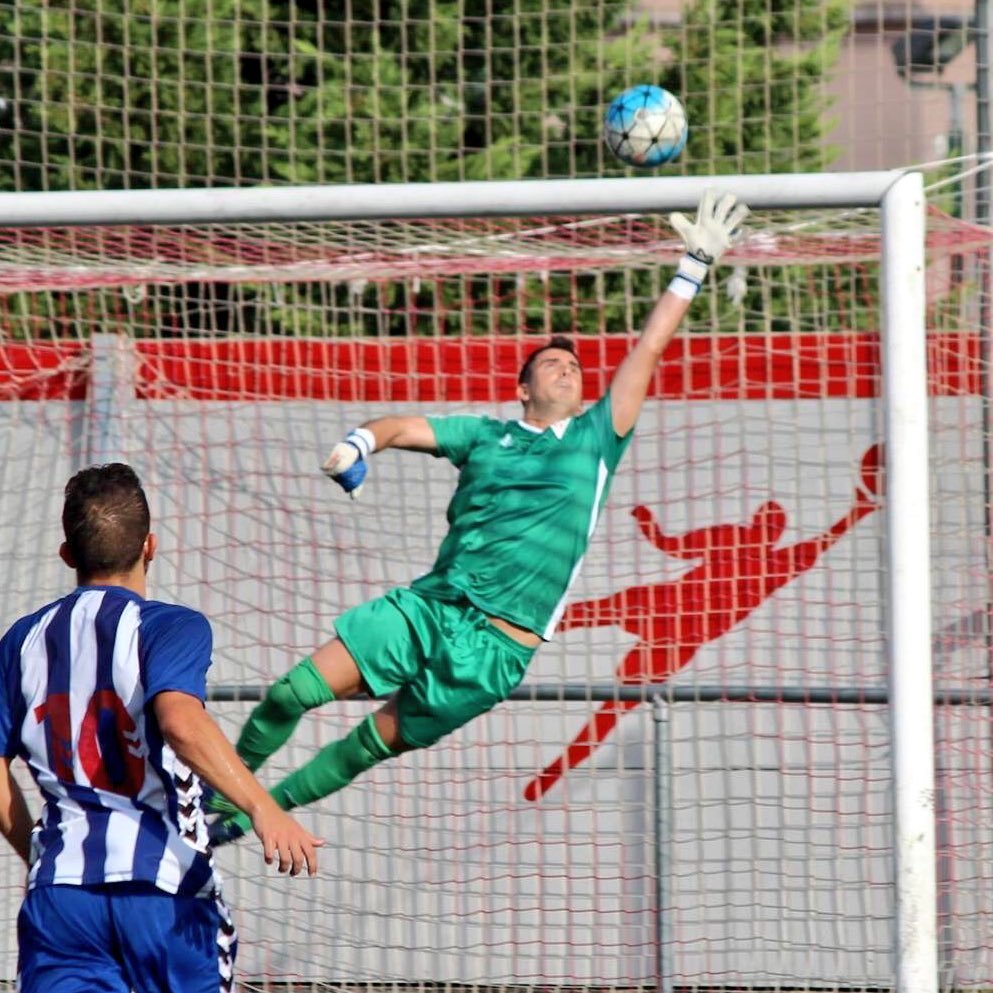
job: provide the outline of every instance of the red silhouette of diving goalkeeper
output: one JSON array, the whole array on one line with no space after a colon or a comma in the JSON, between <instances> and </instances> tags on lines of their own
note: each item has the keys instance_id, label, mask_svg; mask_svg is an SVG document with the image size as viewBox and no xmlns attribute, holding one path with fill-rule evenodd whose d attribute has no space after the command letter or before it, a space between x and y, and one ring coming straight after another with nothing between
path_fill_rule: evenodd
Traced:
<instances>
[{"instance_id":1,"label":"red silhouette of diving goalkeeper","mask_svg":"<svg viewBox=\"0 0 993 993\"><path fill-rule=\"evenodd\" d=\"M579 602L568 607L558 630L586 627L618 626L640 639L617 668L617 682L627 685L661 683L688 664L701 646L724 635L782 587L813 566L821 555L861 520L879 507L881 445L873 445L862 455L859 480L850 510L820 535L784 548L775 547L786 527L786 513L781 505L773 500L762 504L748 523L714 525L673 537L662 532L648 507L636 506L632 512L644 536L666 554L685 560L699 560L699 564L675 581L626 589L604 598ZM528 783L524 795L527 800L539 800L567 771L583 762L607 737L623 714L639 705L641 701L619 700L605 702L559 758Z\"/></svg>"}]
</instances>

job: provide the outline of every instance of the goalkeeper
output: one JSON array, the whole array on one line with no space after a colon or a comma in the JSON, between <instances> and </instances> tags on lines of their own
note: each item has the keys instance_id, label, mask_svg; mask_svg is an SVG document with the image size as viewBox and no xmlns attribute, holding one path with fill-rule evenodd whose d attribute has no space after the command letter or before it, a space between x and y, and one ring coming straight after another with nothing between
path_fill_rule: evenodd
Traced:
<instances>
[{"instance_id":1,"label":"goalkeeper","mask_svg":"<svg viewBox=\"0 0 993 993\"><path fill-rule=\"evenodd\" d=\"M406 751L428 747L505 699L522 679L536 648L554 632L618 465L626 449L657 364L713 264L732 244L749 210L732 196L705 193L694 221L675 213L670 219L687 248L671 284L651 312L639 340L617 369L606 396L581 413L582 372L570 340L558 336L528 356L519 374L518 396L524 406L522 419L506 422L478 416L387 416L367 422L334 447L322 468L353 497L358 496L371 454L391 447L444 456L461 471L447 514L450 528L429 574L344 613L335 624L337 635L272 685L241 731L236 750L253 773L287 740L305 711L364 692L388 702L271 790L279 805L288 810L336 792L375 764ZM222 815L211 826L211 840L218 845L242 836L250 826L245 816L216 797L213 808Z\"/></svg>"}]
</instances>

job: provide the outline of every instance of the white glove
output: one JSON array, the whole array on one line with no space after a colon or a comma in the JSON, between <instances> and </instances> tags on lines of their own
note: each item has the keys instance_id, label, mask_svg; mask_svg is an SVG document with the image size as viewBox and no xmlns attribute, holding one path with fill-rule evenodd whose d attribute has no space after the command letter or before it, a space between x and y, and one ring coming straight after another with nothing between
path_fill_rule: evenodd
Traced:
<instances>
[{"instance_id":1,"label":"white glove","mask_svg":"<svg viewBox=\"0 0 993 993\"><path fill-rule=\"evenodd\" d=\"M684 214L677 212L671 214L669 220L684 242L686 253L680 260L676 274L669 286L670 291L687 300L692 300L702 287L710 265L719 259L742 234L740 226L749 213L748 206L738 202L734 194L726 193L718 200L715 190L707 190L702 196L695 221L690 221Z\"/></svg>"},{"instance_id":2,"label":"white glove","mask_svg":"<svg viewBox=\"0 0 993 993\"><path fill-rule=\"evenodd\" d=\"M375 438L368 429L360 427L354 430L342 441L335 445L322 466L322 471L340 485L353 500L359 497L367 471L366 459L375 449Z\"/></svg>"},{"instance_id":3,"label":"white glove","mask_svg":"<svg viewBox=\"0 0 993 993\"><path fill-rule=\"evenodd\" d=\"M694 223L680 212L672 213L669 218L671 224L683 240L687 252L695 259L707 265L714 263L729 249L740 236L740 226L749 213L749 208L730 193L725 193L718 201L716 191L711 189L706 191L702 196Z\"/></svg>"},{"instance_id":4,"label":"white glove","mask_svg":"<svg viewBox=\"0 0 993 993\"><path fill-rule=\"evenodd\" d=\"M357 460L361 456L358 448L349 442L341 441L335 445L322 465L322 471L328 476L332 478L349 469Z\"/></svg>"}]
</instances>

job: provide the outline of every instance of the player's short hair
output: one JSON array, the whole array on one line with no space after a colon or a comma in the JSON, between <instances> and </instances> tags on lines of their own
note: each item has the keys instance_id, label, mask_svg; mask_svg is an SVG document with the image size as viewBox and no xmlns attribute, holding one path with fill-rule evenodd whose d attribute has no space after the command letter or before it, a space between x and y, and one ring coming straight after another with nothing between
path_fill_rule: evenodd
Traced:
<instances>
[{"instance_id":1,"label":"player's short hair","mask_svg":"<svg viewBox=\"0 0 993 993\"><path fill-rule=\"evenodd\" d=\"M530 376L534 363L538 356L548 350L553 349L563 350L568 352L578 359L578 355L574 344L571 339L561 335L554 335L548 343L532 351L525 360L519 372L518 383L520 385L529 383Z\"/></svg>"},{"instance_id":2,"label":"player's short hair","mask_svg":"<svg viewBox=\"0 0 993 993\"><path fill-rule=\"evenodd\" d=\"M137 475L130 466L120 463L88 467L76 473L66 484L62 520L66 543L79 574L84 577L119 574L130 570L141 556L144 542L150 531L150 513L147 499Z\"/></svg>"}]
</instances>

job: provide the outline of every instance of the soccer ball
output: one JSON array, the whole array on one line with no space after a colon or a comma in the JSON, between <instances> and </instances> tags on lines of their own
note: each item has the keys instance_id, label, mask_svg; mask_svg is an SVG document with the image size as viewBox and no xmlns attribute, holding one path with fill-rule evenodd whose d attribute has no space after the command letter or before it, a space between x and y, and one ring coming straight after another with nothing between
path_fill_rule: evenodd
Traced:
<instances>
[{"instance_id":1,"label":"soccer ball","mask_svg":"<svg viewBox=\"0 0 993 993\"><path fill-rule=\"evenodd\" d=\"M655 85L638 85L623 91L611 103L606 113L604 123L604 139L613 154L625 164L643 167L654 167L671 161L681 152L687 142L688 128L685 110L679 100L667 90Z\"/></svg>"}]
</instances>

